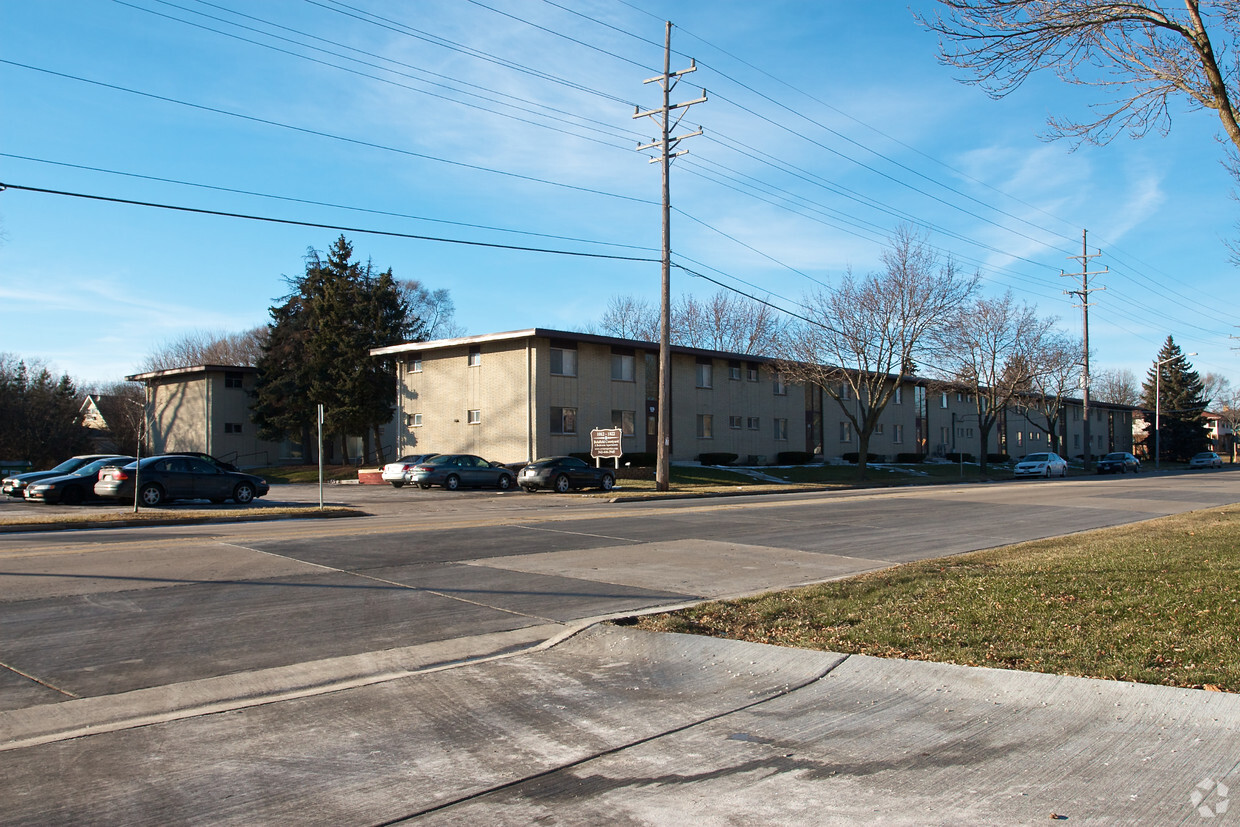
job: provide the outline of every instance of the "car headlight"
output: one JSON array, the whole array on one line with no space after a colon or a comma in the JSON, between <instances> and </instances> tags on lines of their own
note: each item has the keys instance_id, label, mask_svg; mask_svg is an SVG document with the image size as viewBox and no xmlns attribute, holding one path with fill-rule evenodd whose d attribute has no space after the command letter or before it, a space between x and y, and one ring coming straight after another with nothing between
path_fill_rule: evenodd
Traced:
<instances>
[{"instance_id":1,"label":"car headlight","mask_svg":"<svg viewBox=\"0 0 1240 827\"><path fill-rule=\"evenodd\" d=\"M53 485L41 484L32 485L28 487L31 492L40 492L49 490L53 488Z\"/></svg>"}]
</instances>

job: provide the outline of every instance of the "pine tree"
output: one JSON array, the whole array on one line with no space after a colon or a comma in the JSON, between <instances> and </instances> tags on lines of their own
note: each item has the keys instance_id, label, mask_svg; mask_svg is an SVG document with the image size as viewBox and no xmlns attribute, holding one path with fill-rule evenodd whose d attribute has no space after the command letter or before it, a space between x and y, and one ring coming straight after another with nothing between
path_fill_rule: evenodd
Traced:
<instances>
[{"instance_id":1,"label":"pine tree","mask_svg":"<svg viewBox=\"0 0 1240 827\"><path fill-rule=\"evenodd\" d=\"M377 275L371 262L364 265L352 260L353 246L341 235L328 251L326 261L313 249L308 251L305 275L293 281L294 290L280 306L272 307L268 341L259 362L253 414L262 434L268 438L297 435L308 445L318 403L326 408L325 431L339 439L344 460L348 461L346 436L362 434L368 455L370 433L378 440L378 427L390 420L397 393L393 365L369 356L370 349L410 340L422 329L421 321L411 314L390 269Z\"/></svg>"},{"instance_id":2,"label":"pine tree","mask_svg":"<svg viewBox=\"0 0 1240 827\"><path fill-rule=\"evenodd\" d=\"M1152 417L1146 421L1146 446L1152 454L1156 440L1162 458L1173 460L1186 460L1197 452L1208 449L1209 442L1205 420L1203 414L1210 401L1204 398L1203 382L1169 335L1143 385L1143 406L1150 412L1156 411L1156 388L1158 396L1157 410L1160 425L1157 441L1155 438L1155 425Z\"/></svg>"}]
</instances>

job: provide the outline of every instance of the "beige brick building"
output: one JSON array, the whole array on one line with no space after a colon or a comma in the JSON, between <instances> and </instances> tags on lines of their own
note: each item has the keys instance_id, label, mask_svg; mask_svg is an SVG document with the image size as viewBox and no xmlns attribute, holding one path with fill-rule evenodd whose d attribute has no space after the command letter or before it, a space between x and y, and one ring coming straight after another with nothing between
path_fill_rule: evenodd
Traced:
<instances>
[{"instance_id":1,"label":"beige brick building","mask_svg":"<svg viewBox=\"0 0 1240 827\"><path fill-rule=\"evenodd\" d=\"M466 452L509 463L545 456L588 451L591 428L621 427L625 454L656 451L658 345L653 343L538 328L380 348L371 354L395 359L398 383L396 452ZM673 346L671 357L671 458L695 461L702 453L735 453L742 462L773 463L781 452L807 452L827 461L858 450L858 438L837 402L820 389L783 383L768 358ZM974 402L967 392L947 389L916 377L905 377L870 442L870 452L890 461L902 454L980 453L981 445ZM1018 456L1050 449L1048 435L1034 425L1040 415L1019 409L1007 411L990 434L988 452ZM1131 408L1096 404L1091 407L1091 452L1096 455L1112 450L1131 450ZM1059 429L1061 453L1074 457L1083 452L1080 401L1067 400Z\"/></svg>"}]
</instances>

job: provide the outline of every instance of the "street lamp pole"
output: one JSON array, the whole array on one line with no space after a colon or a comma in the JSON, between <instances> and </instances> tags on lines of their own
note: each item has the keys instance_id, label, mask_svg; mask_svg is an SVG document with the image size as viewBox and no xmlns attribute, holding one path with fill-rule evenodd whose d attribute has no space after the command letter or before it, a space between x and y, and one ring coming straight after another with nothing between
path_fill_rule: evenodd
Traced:
<instances>
[{"instance_id":1,"label":"street lamp pole","mask_svg":"<svg viewBox=\"0 0 1240 827\"><path fill-rule=\"evenodd\" d=\"M1174 361L1181 357L1177 356L1156 362L1156 398L1155 427L1155 470L1159 470L1160 464L1160 419L1161 397L1160 389L1161 371L1163 365ZM1186 356L1194 356L1199 355L1195 352L1182 355Z\"/></svg>"}]
</instances>

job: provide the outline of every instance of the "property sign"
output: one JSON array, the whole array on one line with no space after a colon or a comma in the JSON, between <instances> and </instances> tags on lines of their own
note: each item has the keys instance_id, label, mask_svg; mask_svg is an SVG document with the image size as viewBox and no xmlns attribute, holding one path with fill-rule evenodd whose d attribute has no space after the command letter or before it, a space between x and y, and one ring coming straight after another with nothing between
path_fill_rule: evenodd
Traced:
<instances>
[{"instance_id":1,"label":"property sign","mask_svg":"<svg viewBox=\"0 0 1240 827\"><path fill-rule=\"evenodd\" d=\"M622 429L618 428L610 429L596 429L591 430L591 456L596 459L603 458L618 458L622 456Z\"/></svg>"}]
</instances>

